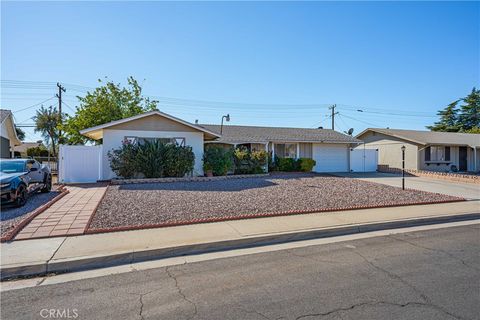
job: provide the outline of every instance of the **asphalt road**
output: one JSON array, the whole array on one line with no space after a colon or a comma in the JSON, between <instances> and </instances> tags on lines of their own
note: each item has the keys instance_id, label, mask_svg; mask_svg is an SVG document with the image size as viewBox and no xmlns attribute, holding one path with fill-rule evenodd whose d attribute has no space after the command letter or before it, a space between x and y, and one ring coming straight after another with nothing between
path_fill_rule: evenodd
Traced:
<instances>
[{"instance_id":1,"label":"asphalt road","mask_svg":"<svg viewBox=\"0 0 480 320\"><path fill-rule=\"evenodd\" d=\"M3 292L1 299L1 319L51 319L45 309L61 310L54 315L82 319L313 319L478 319L480 314L480 225L465 226L409 233L236 257L120 274L65 283Z\"/></svg>"}]
</instances>

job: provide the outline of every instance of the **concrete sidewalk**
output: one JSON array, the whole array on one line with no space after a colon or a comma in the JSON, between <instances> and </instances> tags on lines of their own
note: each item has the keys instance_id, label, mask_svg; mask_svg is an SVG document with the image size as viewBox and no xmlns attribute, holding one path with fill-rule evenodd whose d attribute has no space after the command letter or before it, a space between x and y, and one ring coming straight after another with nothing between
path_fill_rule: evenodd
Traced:
<instances>
[{"instance_id":1,"label":"concrete sidewalk","mask_svg":"<svg viewBox=\"0 0 480 320\"><path fill-rule=\"evenodd\" d=\"M1 244L1 279L16 276L82 270L190 254L233 249L277 243L364 232L378 230L480 218L480 200L441 204L410 206L320 213L231 221L152 229L119 232L78 236L26 240Z\"/></svg>"}]
</instances>

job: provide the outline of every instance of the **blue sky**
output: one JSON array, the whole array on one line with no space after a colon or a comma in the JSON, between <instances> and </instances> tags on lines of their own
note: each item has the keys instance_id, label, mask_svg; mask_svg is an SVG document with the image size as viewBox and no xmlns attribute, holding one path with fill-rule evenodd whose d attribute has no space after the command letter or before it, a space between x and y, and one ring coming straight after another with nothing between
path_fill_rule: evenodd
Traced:
<instances>
[{"instance_id":1,"label":"blue sky","mask_svg":"<svg viewBox=\"0 0 480 320\"><path fill-rule=\"evenodd\" d=\"M353 126L356 133L369 126L421 129L434 121L436 111L455 99L465 96L475 86L480 86L480 2L229 2L172 3L158 2L1 2L1 68L2 88L1 107L14 110L17 122L28 123L36 108L18 111L47 99L55 94L55 82L59 81L65 84L65 111L71 113L76 104L75 96L96 85L97 79L105 77L123 83L130 74L143 83L145 94L158 97L161 110L193 122L219 123L223 114L230 113L233 124L311 127L330 126L328 104L338 104L337 129L343 131ZM28 128L27 141L40 137ZM4 80L32 81L16 86Z\"/></svg>"}]
</instances>

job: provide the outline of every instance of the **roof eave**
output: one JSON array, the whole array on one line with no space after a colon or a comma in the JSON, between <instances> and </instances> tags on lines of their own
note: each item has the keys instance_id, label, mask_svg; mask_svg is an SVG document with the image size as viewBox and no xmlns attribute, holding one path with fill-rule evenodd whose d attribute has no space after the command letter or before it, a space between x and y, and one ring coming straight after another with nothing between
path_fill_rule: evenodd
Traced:
<instances>
[{"instance_id":1,"label":"roof eave","mask_svg":"<svg viewBox=\"0 0 480 320\"><path fill-rule=\"evenodd\" d=\"M170 115L156 110L144 113L134 116L114 121L104 124L84 129L79 131L82 135L88 136L88 133L94 131L101 130L120 124L139 119L143 118L148 116L157 114L158 115L174 121L178 122L182 124L198 130L199 131L209 134L214 137L220 138L220 135L212 131L197 125L195 125Z\"/></svg>"}]
</instances>

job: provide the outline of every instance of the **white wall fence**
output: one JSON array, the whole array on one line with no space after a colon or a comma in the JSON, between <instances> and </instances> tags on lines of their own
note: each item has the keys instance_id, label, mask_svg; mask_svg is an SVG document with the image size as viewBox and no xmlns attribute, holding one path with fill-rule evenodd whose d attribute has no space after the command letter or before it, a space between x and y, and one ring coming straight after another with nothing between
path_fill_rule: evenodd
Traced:
<instances>
[{"instance_id":1,"label":"white wall fence","mask_svg":"<svg viewBox=\"0 0 480 320\"><path fill-rule=\"evenodd\" d=\"M377 171L378 159L378 149L365 149L361 147L356 149L350 149L350 172L373 172Z\"/></svg>"},{"instance_id":2,"label":"white wall fence","mask_svg":"<svg viewBox=\"0 0 480 320\"><path fill-rule=\"evenodd\" d=\"M102 159L102 146L82 146L60 145L59 152L59 183L91 183L101 179L102 175L102 167L101 163Z\"/></svg>"}]
</instances>

